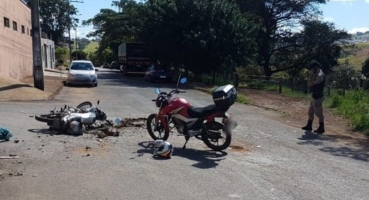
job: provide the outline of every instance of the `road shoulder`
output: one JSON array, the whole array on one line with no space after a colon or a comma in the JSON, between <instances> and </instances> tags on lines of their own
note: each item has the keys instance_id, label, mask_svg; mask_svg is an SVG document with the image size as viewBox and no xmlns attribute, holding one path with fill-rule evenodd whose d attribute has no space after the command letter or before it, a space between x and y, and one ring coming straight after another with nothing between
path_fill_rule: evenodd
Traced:
<instances>
[{"instance_id":1,"label":"road shoulder","mask_svg":"<svg viewBox=\"0 0 369 200\"><path fill-rule=\"evenodd\" d=\"M51 100L55 98L55 96L59 94L63 87L63 83L66 77L50 76L44 76L44 86L45 84L44 92L34 87L34 80L32 76L19 80L17 80L2 76L0 76L0 101L4 102L15 101L28 101L47 100Z\"/></svg>"}]
</instances>

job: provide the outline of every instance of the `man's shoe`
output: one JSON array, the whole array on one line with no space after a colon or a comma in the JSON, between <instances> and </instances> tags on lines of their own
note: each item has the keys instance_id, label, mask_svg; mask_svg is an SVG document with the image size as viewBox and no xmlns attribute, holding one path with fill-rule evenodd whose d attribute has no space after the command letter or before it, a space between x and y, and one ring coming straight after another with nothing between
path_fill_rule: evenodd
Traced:
<instances>
[{"instance_id":1,"label":"man's shoe","mask_svg":"<svg viewBox=\"0 0 369 200\"><path fill-rule=\"evenodd\" d=\"M301 130L312 131L312 125L313 121L312 120L308 120L307 125L301 128L303 129Z\"/></svg>"},{"instance_id":2,"label":"man's shoe","mask_svg":"<svg viewBox=\"0 0 369 200\"><path fill-rule=\"evenodd\" d=\"M314 130L315 133L323 134L325 132L324 123L325 122L319 122L319 126L318 129Z\"/></svg>"}]
</instances>

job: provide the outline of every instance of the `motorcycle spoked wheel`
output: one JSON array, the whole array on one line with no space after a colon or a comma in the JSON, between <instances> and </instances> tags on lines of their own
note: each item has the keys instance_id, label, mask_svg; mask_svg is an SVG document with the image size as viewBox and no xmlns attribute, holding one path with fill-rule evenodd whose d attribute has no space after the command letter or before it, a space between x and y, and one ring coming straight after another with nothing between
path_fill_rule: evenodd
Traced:
<instances>
[{"instance_id":1,"label":"motorcycle spoked wheel","mask_svg":"<svg viewBox=\"0 0 369 200\"><path fill-rule=\"evenodd\" d=\"M53 123L55 118L56 120L57 116L55 115L50 114L46 114L44 115L39 115L35 116L35 119L38 121L47 123L47 125L51 126Z\"/></svg>"},{"instance_id":2,"label":"motorcycle spoked wheel","mask_svg":"<svg viewBox=\"0 0 369 200\"><path fill-rule=\"evenodd\" d=\"M158 126L156 130L155 129L155 120L156 114L152 114L148 117L147 122L147 129L149 134L153 140L156 140L161 139L165 141L168 139L169 135L169 131L166 131L159 118L158 122ZM156 135L155 134L156 131L158 134L158 136ZM163 136L162 138L162 134L164 134Z\"/></svg>"},{"instance_id":3,"label":"motorcycle spoked wheel","mask_svg":"<svg viewBox=\"0 0 369 200\"><path fill-rule=\"evenodd\" d=\"M215 151L220 151L224 150L229 147L230 143L231 143L232 137L231 131L225 129L223 124L218 122L212 122L205 125L205 129L201 137L204 143L210 148ZM219 144L220 139L223 143L219 145ZM221 135L223 134L224 136Z\"/></svg>"},{"instance_id":4,"label":"motorcycle spoked wheel","mask_svg":"<svg viewBox=\"0 0 369 200\"><path fill-rule=\"evenodd\" d=\"M78 107L75 107L82 110L91 108L93 105L91 102L87 101L86 101L84 102L83 102L76 106Z\"/></svg>"}]
</instances>

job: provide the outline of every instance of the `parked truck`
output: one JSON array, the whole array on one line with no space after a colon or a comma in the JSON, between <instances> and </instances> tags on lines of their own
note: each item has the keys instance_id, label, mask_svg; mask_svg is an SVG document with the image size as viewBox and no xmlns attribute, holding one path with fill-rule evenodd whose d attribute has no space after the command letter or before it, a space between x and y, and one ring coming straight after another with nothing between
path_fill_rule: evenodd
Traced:
<instances>
[{"instance_id":1,"label":"parked truck","mask_svg":"<svg viewBox=\"0 0 369 200\"><path fill-rule=\"evenodd\" d=\"M118 48L118 61L120 66L120 70L126 75L134 75L132 74L140 75L144 75L144 74L147 69L152 63L152 61L149 56L144 44L142 43L122 43Z\"/></svg>"}]
</instances>

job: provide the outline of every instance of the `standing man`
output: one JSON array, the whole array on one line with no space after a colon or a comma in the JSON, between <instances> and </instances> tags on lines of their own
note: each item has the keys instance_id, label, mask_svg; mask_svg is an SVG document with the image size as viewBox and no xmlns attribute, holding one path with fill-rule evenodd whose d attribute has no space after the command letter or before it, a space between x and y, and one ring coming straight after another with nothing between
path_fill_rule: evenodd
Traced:
<instances>
[{"instance_id":1,"label":"standing man","mask_svg":"<svg viewBox=\"0 0 369 200\"><path fill-rule=\"evenodd\" d=\"M308 86L309 90L312 94L312 98L308 112L308 121L306 126L302 127L303 130L311 131L312 129L312 125L314 118L314 114L318 117L319 121L319 125L318 129L314 130L315 133L317 133L321 134L325 132L324 123L323 104L322 106L324 99L324 95L323 95L325 84L325 75L321 69L320 68L320 64L317 62L312 62L309 67L309 71Z\"/></svg>"}]
</instances>

